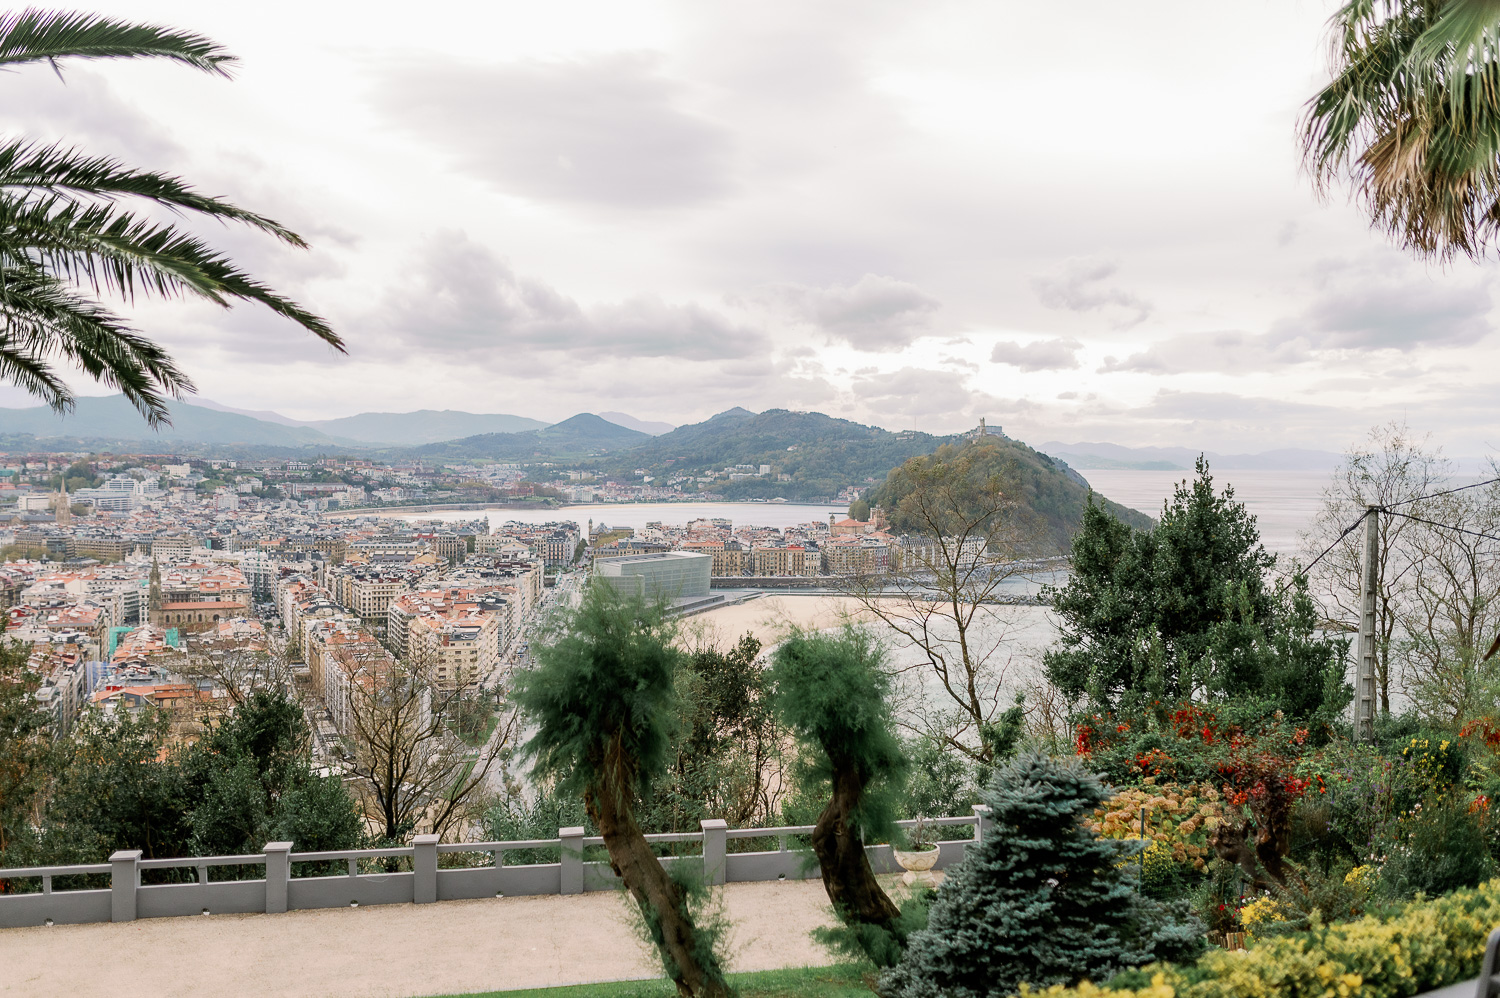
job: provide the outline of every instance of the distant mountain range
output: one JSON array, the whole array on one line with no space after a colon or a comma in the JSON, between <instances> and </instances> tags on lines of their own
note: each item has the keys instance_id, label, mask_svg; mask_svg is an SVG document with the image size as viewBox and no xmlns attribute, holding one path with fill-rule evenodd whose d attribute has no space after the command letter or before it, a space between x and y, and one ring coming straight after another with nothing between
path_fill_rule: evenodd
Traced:
<instances>
[{"instance_id":1,"label":"distant mountain range","mask_svg":"<svg viewBox=\"0 0 1500 998\"><path fill-rule=\"evenodd\" d=\"M323 447L337 448L357 441L342 441L314 427L275 422L242 413L187 403L171 404L173 425L153 431L122 395L100 397L79 397L73 412L63 417L44 406L22 409L0 409L0 434L11 435L26 434L58 444L68 443L104 445L146 446L149 451L184 444L233 445L291 448Z\"/></svg>"},{"instance_id":2,"label":"distant mountain range","mask_svg":"<svg viewBox=\"0 0 1500 998\"><path fill-rule=\"evenodd\" d=\"M675 425L667 422L639 420L627 414L616 412L602 412L598 414L604 420L654 436L670 432L675 429Z\"/></svg>"},{"instance_id":3,"label":"distant mountain range","mask_svg":"<svg viewBox=\"0 0 1500 998\"><path fill-rule=\"evenodd\" d=\"M487 434L516 434L548 428L549 423L511 414L480 414L451 410L421 410L404 413L373 412L326 420L297 420L272 411L241 409L202 399L171 404L172 426L153 432L122 396L80 397L74 412L62 418L48 408L0 409L0 435L30 434L40 439L101 442L113 444L148 443L302 448L311 447L405 448ZM626 413L603 413L601 421L648 436L672 430L672 424L637 420Z\"/></svg>"},{"instance_id":4,"label":"distant mountain range","mask_svg":"<svg viewBox=\"0 0 1500 998\"><path fill-rule=\"evenodd\" d=\"M1343 456L1334 452L1300 449L1277 449L1254 454L1221 454L1182 447L1130 447L1103 442L1082 442L1069 444L1051 440L1037 449L1065 461L1077 470L1191 470L1200 452L1205 456L1211 468L1221 470L1269 470L1328 471L1338 466Z\"/></svg>"}]
</instances>

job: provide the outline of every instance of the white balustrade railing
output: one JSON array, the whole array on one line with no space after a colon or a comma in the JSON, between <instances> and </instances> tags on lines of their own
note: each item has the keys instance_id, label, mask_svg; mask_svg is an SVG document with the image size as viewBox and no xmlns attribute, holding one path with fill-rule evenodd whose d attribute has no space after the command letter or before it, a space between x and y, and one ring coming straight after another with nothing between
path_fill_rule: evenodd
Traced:
<instances>
[{"instance_id":1,"label":"white balustrade railing","mask_svg":"<svg viewBox=\"0 0 1500 998\"><path fill-rule=\"evenodd\" d=\"M510 841L442 843L433 835L417 836L408 847L294 853L290 842L268 842L263 853L232 856L144 859L140 850L119 850L104 864L0 869L0 927L130 921L140 918L226 913L279 913L291 910L543 894L570 894L612 889L619 883L606 860L594 859L604 839L576 827L559 829L557 838ZM706 884L818 878L818 866L807 850L790 848L790 840L811 835L814 825L729 829L722 819L702 821L698 832L648 834L647 841L666 848L698 844L697 850L671 849L661 862L698 864ZM989 809L977 805L972 815L927 820L935 827L973 826L971 837L939 843L938 870L962 860L966 847L983 839ZM866 846L872 867L880 874L898 870L889 844ZM506 863L506 853L556 851L557 862ZM57 878L88 877L102 882L107 875L109 886L56 890ZM211 879L212 868L257 868L245 879ZM729 846L747 839L777 839L776 850L760 851ZM142 871L182 871L162 883L142 883ZM486 857L482 863L466 862L465 857ZM897 823L911 829L915 821Z\"/></svg>"}]
</instances>

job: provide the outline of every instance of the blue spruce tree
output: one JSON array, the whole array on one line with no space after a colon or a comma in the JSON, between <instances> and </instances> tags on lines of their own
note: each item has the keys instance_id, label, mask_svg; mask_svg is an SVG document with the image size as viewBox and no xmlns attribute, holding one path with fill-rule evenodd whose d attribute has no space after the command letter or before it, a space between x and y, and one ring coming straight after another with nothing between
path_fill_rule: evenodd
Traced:
<instances>
[{"instance_id":1,"label":"blue spruce tree","mask_svg":"<svg viewBox=\"0 0 1500 998\"><path fill-rule=\"evenodd\" d=\"M1190 959L1203 949L1203 927L1182 910L1170 908L1138 894L1132 857L1143 847L1138 841L1101 839L1081 823L1110 794L1099 778L1076 763L1032 754L1010 762L997 771L986 794L994 825L989 834L942 883L930 908L927 928L912 935L903 961L880 980L880 992L892 998L999 998L1015 994L1023 981L1037 988L1089 979L1100 983L1120 970L1156 961Z\"/></svg>"}]
</instances>

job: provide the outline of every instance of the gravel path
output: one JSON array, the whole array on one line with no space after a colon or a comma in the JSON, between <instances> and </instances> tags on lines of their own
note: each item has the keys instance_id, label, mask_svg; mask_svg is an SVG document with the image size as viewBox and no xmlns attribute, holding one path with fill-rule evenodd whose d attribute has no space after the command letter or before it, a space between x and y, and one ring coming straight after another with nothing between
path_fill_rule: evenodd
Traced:
<instances>
[{"instance_id":1,"label":"gravel path","mask_svg":"<svg viewBox=\"0 0 1500 998\"><path fill-rule=\"evenodd\" d=\"M128 923L0 930L0 996L60 998L206 996L274 998L402 998L659 976L660 971L633 932L622 893L592 893L291 912L279 915L228 915L149 919ZM821 881L730 884L724 890L724 901L733 930L731 970L746 971L829 964L832 958L809 938L809 931L831 919Z\"/></svg>"}]
</instances>

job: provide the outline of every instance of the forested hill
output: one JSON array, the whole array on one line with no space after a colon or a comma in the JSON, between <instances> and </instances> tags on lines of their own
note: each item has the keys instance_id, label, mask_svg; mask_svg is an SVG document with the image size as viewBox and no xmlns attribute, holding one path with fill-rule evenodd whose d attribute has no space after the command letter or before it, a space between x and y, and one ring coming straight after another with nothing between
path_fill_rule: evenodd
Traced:
<instances>
[{"instance_id":1,"label":"forested hill","mask_svg":"<svg viewBox=\"0 0 1500 998\"><path fill-rule=\"evenodd\" d=\"M613 475L626 475L638 467L664 480L685 476L714 479L702 487L730 499L785 498L790 500L832 498L844 487L882 481L889 470L910 457L930 452L944 441L954 439L913 431L894 432L818 413L771 409L758 414L736 407L696 424L685 425L603 460L601 470ZM722 473L737 466L770 467L770 476L731 480Z\"/></svg>"},{"instance_id":2,"label":"forested hill","mask_svg":"<svg viewBox=\"0 0 1500 998\"><path fill-rule=\"evenodd\" d=\"M413 448L408 453L421 457L457 459L485 458L503 461L522 461L539 457L558 460L579 459L605 452L626 449L650 438L648 434L607 421L594 414L582 413L556 424L522 432L488 433Z\"/></svg>"},{"instance_id":3,"label":"forested hill","mask_svg":"<svg viewBox=\"0 0 1500 998\"><path fill-rule=\"evenodd\" d=\"M1053 550L1061 554L1070 550L1072 537L1080 529L1090 490L1084 479L1061 461L1008 438L995 436L944 445L920 459L946 463L962 458L973 458L972 476L979 478L999 476L1007 493L1016 498L1035 515ZM885 483L872 491L868 501L887 510L897 531L911 527L901 522L899 503L909 490L911 477L902 471L912 466L903 465L892 470ZM1095 494L1094 501L1130 526L1143 530L1155 525L1151 517Z\"/></svg>"}]
</instances>

